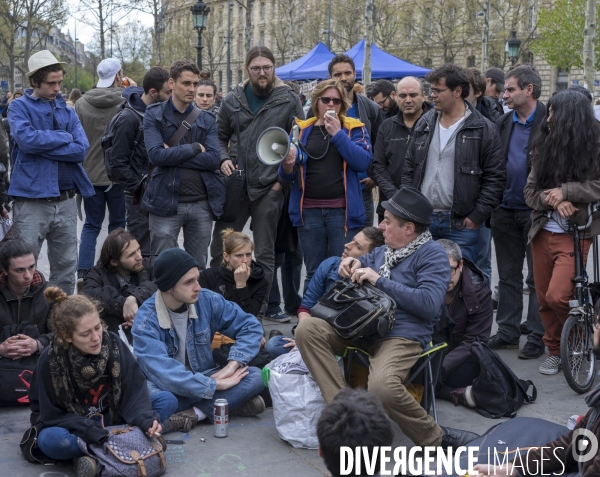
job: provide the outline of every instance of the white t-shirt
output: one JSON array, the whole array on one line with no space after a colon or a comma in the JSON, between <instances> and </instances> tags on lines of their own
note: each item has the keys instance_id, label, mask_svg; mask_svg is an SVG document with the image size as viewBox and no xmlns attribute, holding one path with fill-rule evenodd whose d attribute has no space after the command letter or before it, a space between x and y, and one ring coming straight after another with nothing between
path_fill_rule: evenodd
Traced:
<instances>
[{"instance_id":1,"label":"white t-shirt","mask_svg":"<svg viewBox=\"0 0 600 477\"><path fill-rule=\"evenodd\" d=\"M442 126L441 122L439 123L440 129L439 128L440 144L440 152L444 150L448 142L461 123L466 119L464 115L462 118L452 125L446 128Z\"/></svg>"}]
</instances>

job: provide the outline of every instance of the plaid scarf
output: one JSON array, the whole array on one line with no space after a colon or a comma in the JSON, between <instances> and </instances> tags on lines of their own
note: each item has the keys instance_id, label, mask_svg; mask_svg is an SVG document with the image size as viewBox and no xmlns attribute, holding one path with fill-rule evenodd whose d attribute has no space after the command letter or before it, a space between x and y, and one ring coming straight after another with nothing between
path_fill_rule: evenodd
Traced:
<instances>
[{"instance_id":1,"label":"plaid scarf","mask_svg":"<svg viewBox=\"0 0 600 477\"><path fill-rule=\"evenodd\" d=\"M379 270L379 275L389 279L391 274L391 269L395 267L400 263L413 254L424 244L432 239L431 233L428 231L419 236L409 244L399 249L395 250L388 246L386 248L384 256L385 259L383 264Z\"/></svg>"},{"instance_id":2,"label":"plaid scarf","mask_svg":"<svg viewBox=\"0 0 600 477\"><path fill-rule=\"evenodd\" d=\"M121 422L120 404L122 391L121 386L120 354L117 342L113 340L107 331L103 331L101 350L97 355L83 355L75 346L71 345L67 348L59 345L55 336L50 346L48 354L52 381L57 400L69 413L85 416L86 412L83 406L83 396L103 375L108 365L110 371L111 385L111 394L109 405L111 423L117 423Z\"/></svg>"}]
</instances>

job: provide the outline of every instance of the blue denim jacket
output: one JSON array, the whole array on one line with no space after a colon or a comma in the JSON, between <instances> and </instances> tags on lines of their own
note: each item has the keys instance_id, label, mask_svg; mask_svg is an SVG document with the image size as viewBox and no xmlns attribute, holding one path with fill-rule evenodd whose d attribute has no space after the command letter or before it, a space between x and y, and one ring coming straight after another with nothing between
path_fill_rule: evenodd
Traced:
<instances>
[{"instance_id":1,"label":"blue denim jacket","mask_svg":"<svg viewBox=\"0 0 600 477\"><path fill-rule=\"evenodd\" d=\"M338 273L339 265L341 261L341 257L330 257L322 262L317 269L310 281L307 289L304 295L300 306L310 309L317 303L318 299L322 297L329 289L333 283L341 278Z\"/></svg>"},{"instance_id":2,"label":"blue denim jacket","mask_svg":"<svg viewBox=\"0 0 600 477\"><path fill-rule=\"evenodd\" d=\"M172 111L172 100L147 106L143 122L144 140L150 164L155 167L143 198L143 207L151 213L160 216L171 216L177 214L181 167L199 170L206 187L208 195L208 201L214 215L218 217L222 215L225 198L225 185L220 176L220 147L218 139L215 117L207 112L202 112L192 124L191 133L191 142L203 144L206 152L196 153L191 144L181 143L177 146L166 148L164 146L181 126Z\"/></svg>"},{"instance_id":3,"label":"blue denim jacket","mask_svg":"<svg viewBox=\"0 0 600 477\"><path fill-rule=\"evenodd\" d=\"M180 345L174 330L160 290L143 303L136 315L132 329L134 353L146 377L160 389L182 396L203 399L210 399L214 396L217 380L201 374L205 371L215 368L211 347L212 340L216 331L236 341L230 350L229 359L237 361L245 365L258 354L263 334L261 325L253 315L244 312L234 303L226 300L220 295L208 290L202 289L199 294L197 303L189 307L189 316L186 340L186 353L192 372L174 358Z\"/></svg>"},{"instance_id":4,"label":"blue denim jacket","mask_svg":"<svg viewBox=\"0 0 600 477\"><path fill-rule=\"evenodd\" d=\"M58 95L54 102L54 111L51 102L45 99L31 96L33 89L26 89L24 95L10 103L7 115L14 143L11 159L13 167L9 191L9 195L17 197L34 198L56 197L60 195L58 183L58 161L69 163L73 170L73 177L77 190L86 198L95 194L94 189L82 166L89 147L88 139L74 110L68 107L62 96ZM58 126L56 130L53 118L53 113Z\"/></svg>"}]
</instances>

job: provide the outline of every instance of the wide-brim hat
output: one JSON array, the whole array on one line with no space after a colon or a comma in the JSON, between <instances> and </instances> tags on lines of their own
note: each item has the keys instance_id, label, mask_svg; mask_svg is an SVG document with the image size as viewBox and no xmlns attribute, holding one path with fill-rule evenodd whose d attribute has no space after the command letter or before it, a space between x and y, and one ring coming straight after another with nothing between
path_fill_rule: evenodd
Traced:
<instances>
[{"instance_id":1,"label":"wide-brim hat","mask_svg":"<svg viewBox=\"0 0 600 477\"><path fill-rule=\"evenodd\" d=\"M30 77L35 73L41 69L49 66L57 64L66 65L66 62L61 62L48 50L41 50L30 57L28 61L28 67L29 71L25 76Z\"/></svg>"},{"instance_id":2,"label":"wide-brim hat","mask_svg":"<svg viewBox=\"0 0 600 477\"><path fill-rule=\"evenodd\" d=\"M399 217L417 224L429 225L432 223L431 219L431 215L433 211L433 207L431 203L418 189L411 187L403 187L389 200L382 202L381 206L386 210Z\"/></svg>"}]
</instances>

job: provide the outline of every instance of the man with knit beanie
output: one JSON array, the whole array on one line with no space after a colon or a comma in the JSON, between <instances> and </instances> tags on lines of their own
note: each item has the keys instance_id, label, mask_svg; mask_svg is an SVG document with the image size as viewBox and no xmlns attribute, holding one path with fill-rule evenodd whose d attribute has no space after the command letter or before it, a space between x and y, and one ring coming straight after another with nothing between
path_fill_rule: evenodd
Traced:
<instances>
[{"instance_id":1,"label":"man with knit beanie","mask_svg":"<svg viewBox=\"0 0 600 477\"><path fill-rule=\"evenodd\" d=\"M262 327L253 315L243 312L238 305L209 290L203 290L198 282L199 268L196 259L182 249L172 248L164 251L156 258L154 265L154 280L159 290L139 308L132 327L134 353L147 378L153 409L159 414L164 433L176 430L188 431L197 421L208 417L212 422L214 401L221 398L228 399L230 415L251 416L261 413L265 407L264 401L258 394L264 389L260 369L246 365L259 352L262 336ZM211 348L212 337L217 331L236 341L230 350L228 364L220 370L214 363Z\"/></svg>"}]
</instances>

